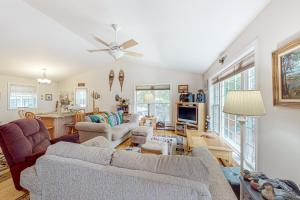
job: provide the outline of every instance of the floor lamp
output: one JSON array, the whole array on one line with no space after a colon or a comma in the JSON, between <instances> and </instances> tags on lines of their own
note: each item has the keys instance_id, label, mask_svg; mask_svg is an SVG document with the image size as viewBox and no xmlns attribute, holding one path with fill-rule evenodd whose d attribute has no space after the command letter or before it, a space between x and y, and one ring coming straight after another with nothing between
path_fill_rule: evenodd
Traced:
<instances>
[{"instance_id":1,"label":"floor lamp","mask_svg":"<svg viewBox=\"0 0 300 200\"><path fill-rule=\"evenodd\" d=\"M223 112L229 114L237 115L241 130L240 135L240 171L241 175L242 175L244 168L244 157L245 129L246 117L249 116L261 116L265 114L265 109L260 91L254 90L240 90L236 91L229 91L227 95L224 103ZM243 198L243 187L241 183L240 185L240 200L244 199Z\"/></svg>"},{"instance_id":2,"label":"floor lamp","mask_svg":"<svg viewBox=\"0 0 300 200\"><path fill-rule=\"evenodd\" d=\"M150 110L150 104L152 104L154 100L154 98L152 94L153 93L147 93L149 94L145 94L144 99L144 104L145 102L148 106L148 113L147 117L150 117L150 113L151 115Z\"/></svg>"}]
</instances>

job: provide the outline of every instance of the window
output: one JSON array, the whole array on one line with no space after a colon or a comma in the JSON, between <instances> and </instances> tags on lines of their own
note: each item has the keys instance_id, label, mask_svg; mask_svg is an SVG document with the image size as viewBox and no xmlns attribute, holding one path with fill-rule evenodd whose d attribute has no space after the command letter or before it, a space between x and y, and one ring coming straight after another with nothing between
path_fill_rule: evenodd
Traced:
<instances>
[{"instance_id":1,"label":"window","mask_svg":"<svg viewBox=\"0 0 300 200\"><path fill-rule=\"evenodd\" d=\"M87 88L76 88L75 91L75 105L81 108L87 108L88 102L88 92Z\"/></svg>"},{"instance_id":2,"label":"window","mask_svg":"<svg viewBox=\"0 0 300 200\"><path fill-rule=\"evenodd\" d=\"M9 100L9 104L8 108L10 109L27 108L36 108L37 106L37 90L36 86L25 85L19 84L9 84L8 86Z\"/></svg>"},{"instance_id":3,"label":"window","mask_svg":"<svg viewBox=\"0 0 300 200\"><path fill-rule=\"evenodd\" d=\"M145 97L146 95L151 93L153 97L153 103L150 103L150 114L156 116L158 119L158 121L171 122L171 94L170 85L139 85L141 86L136 86L136 111L139 115L144 116L148 114L148 105L145 101Z\"/></svg>"},{"instance_id":4,"label":"window","mask_svg":"<svg viewBox=\"0 0 300 200\"><path fill-rule=\"evenodd\" d=\"M235 152L239 155L240 147L240 128L238 120L236 115L227 114L222 112L226 95L231 90L250 90L256 88L256 74L254 64L254 55L251 56L252 62L250 66L248 61L248 64L243 70L239 69L235 70L231 70L231 74L226 74L223 78L219 78L219 81L215 81L210 87L210 114L211 118L210 129L216 132L228 142L234 148ZM245 145L245 162L249 169L255 170L256 140L256 120L252 117L248 117L246 122Z\"/></svg>"}]
</instances>

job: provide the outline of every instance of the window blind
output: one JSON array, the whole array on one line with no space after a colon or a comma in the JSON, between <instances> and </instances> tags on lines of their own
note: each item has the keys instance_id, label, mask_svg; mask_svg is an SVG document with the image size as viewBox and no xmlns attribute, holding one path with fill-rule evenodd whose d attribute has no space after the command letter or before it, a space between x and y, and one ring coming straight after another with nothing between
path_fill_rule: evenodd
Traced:
<instances>
[{"instance_id":1,"label":"window blind","mask_svg":"<svg viewBox=\"0 0 300 200\"><path fill-rule=\"evenodd\" d=\"M16 109L20 107L36 108L37 106L37 88L36 86L17 84L10 84L8 85L9 97L9 109Z\"/></svg>"},{"instance_id":2,"label":"window blind","mask_svg":"<svg viewBox=\"0 0 300 200\"><path fill-rule=\"evenodd\" d=\"M17 84L9 84L9 88L10 94L11 96L22 95L36 95L37 91L37 88L34 86L25 85Z\"/></svg>"},{"instance_id":3,"label":"window blind","mask_svg":"<svg viewBox=\"0 0 300 200\"><path fill-rule=\"evenodd\" d=\"M214 84L218 83L235 75L251 68L254 67L255 61L255 59L254 52L251 52L251 53L247 55L232 65L217 76L212 79L212 84Z\"/></svg>"},{"instance_id":4,"label":"window blind","mask_svg":"<svg viewBox=\"0 0 300 200\"><path fill-rule=\"evenodd\" d=\"M171 88L169 84L162 84L160 85L140 85L136 86L136 91L141 91L145 90L143 91L148 90L148 91L155 90L170 90Z\"/></svg>"},{"instance_id":5,"label":"window blind","mask_svg":"<svg viewBox=\"0 0 300 200\"><path fill-rule=\"evenodd\" d=\"M80 107L82 108L86 108L87 106L87 97L88 93L87 88L76 88L75 91L75 105Z\"/></svg>"}]
</instances>

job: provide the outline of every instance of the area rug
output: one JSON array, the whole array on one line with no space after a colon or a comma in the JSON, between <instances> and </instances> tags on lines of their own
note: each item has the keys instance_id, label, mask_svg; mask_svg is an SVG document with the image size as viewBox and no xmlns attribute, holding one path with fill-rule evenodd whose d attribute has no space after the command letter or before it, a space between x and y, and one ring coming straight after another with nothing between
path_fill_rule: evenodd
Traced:
<instances>
[{"instance_id":1,"label":"area rug","mask_svg":"<svg viewBox=\"0 0 300 200\"><path fill-rule=\"evenodd\" d=\"M11 176L8 165L2 152L0 152L0 182L2 182L10 178Z\"/></svg>"},{"instance_id":2,"label":"area rug","mask_svg":"<svg viewBox=\"0 0 300 200\"><path fill-rule=\"evenodd\" d=\"M153 140L167 142L169 144L169 154L183 155L185 153L184 149L185 151L184 141L184 137L180 136L172 135L157 135L155 136L154 136L150 139ZM172 150L172 145L176 145L175 146L176 153L174 153L170 152L171 148Z\"/></svg>"},{"instance_id":3,"label":"area rug","mask_svg":"<svg viewBox=\"0 0 300 200\"><path fill-rule=\"evenodd\" d=\"M5 170L8 169L8 166L4 156L2 152L0 152L0 173Z\"/></svg>"},{"instance_id":4,"label":"area rug","mask_svg":"<svg viewBox=\"0 0 300 200\"><path fill-rule=\"evenodd\" d=\"M181 136L163 135L157 135L148 140L161 141L168 143L169 147L169 155L181 155L185 154L185 138ZM139 152L141 152L141 147L140 145L138 146L133 146L135 147L129 146L123 150L130 151ZM173 149L173 145L175 145L175 151L172 152L171 150Z\"/></svg>"}]
</instances>

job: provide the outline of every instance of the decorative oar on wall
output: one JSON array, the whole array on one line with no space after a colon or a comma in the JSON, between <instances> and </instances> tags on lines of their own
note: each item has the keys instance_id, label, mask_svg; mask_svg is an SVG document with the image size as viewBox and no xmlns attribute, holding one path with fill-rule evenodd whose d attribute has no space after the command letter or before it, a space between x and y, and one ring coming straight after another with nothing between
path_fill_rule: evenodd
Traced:
<instances>
[{"instance_id":1,"label":"decorative oar on wall","mask_svg":"<svg viewBox=\"0 0 300 200\"><path fill-rule=\"evenodd\" d=\"M114 71L112 70L110 70L109 77L109 82L110 92L111 90L114 78Z\"/></svg>"},{"instance_id":2,"label":"decorative oar on wall","mask_svg":"<svg viewBox=\"0 0 300 200\"><path fill-rule=\"evenodd\" d=\"M123 86L125 75L124 77L124 72L125 71L121 70L119 72L119 80L121 89L121 93L122 91Z\"/></svg>"}]
</instances>

